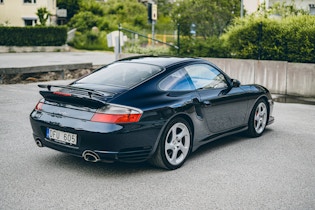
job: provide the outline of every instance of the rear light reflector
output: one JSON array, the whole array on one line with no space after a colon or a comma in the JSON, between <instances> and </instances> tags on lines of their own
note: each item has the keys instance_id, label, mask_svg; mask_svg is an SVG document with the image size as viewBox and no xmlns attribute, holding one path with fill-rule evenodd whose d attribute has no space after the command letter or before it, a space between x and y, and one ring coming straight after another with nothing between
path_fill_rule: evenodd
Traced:
<instances>
[{"instance_id":1,"label":"rear light reflector","mask_svg":"<svg viewBox=\"0 0 315 210\"><path fill-rule=\"evenodd\" d=\"M69 96L67 97L71 96L71 94L57 91L56 91L54 92L53 93L53 94L61 96Z\"/></svg>"},{"instance_id":2,"label":"rear light reflector","mask_svg":"<svg viewBox=\"0 0 315 210\"><path fill-rule=\"evenodd\" d=\"M130 107L115 105L111 104L99 109L98 109L91 119L92 122L114 123L131 123L138 122L140 119L142 115L142 111L138 109Z\"/></svg>"},{"instance_id":3,"label":"rear light reflector","mask_svg":"<svg viewBox=\"0 0 315 210\"><path fill-rule=\"evenodd\" d=\"M42 102L38 102L36 106L35 105L35 110L40 110L38 111L42 110L42 107L44 103Z\"/></svg>"}]
</instances>

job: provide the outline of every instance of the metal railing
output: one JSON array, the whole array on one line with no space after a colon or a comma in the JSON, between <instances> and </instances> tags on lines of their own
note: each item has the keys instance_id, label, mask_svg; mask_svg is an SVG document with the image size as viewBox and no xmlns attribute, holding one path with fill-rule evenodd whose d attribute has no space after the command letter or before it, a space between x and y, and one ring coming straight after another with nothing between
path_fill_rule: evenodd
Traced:
<instances>
[{"instance_id":1,"label":"metal railing","mask_svg":"<svg viewBox=\"0 0 315 210\"><path fill-rule=\"evenodd\" d=\"M123 31L138 35L138 36L143 37L156 42L172 47L176 49L177 49L177 53L179 56L180 48L180 29L178 24L177 35L177 45L170 44L166 42L160 41L162 40L155 39L155 38L144 35L132 30L124 28L119 23L118 32L119 30L118 37L119 35L118 40L122 40L121 39L120 34L121 31ZM118 52L120 55L121 51L120 41L118 41Z\"/></svg>"}]
</instances>

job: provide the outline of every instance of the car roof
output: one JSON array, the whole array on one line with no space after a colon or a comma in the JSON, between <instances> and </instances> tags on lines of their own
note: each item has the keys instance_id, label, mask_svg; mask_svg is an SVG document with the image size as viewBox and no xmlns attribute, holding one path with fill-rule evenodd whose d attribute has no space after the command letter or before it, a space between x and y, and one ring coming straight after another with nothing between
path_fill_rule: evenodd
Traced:
<instances>
[{"instance_id":1,"label":"car roof","mask_svg":"<svg viewBox=\"0 0 315 210\"><path fill-rule=\"evenodd\" d=\"M166 68L180 63L199 60L200 61L204 61L201 59L195 58L181 57L163 56L136 56L134 57L130 57L119 60L116 62L124 62L141 63L155 65L160 66Z\"/></svg>"}]
</instances>

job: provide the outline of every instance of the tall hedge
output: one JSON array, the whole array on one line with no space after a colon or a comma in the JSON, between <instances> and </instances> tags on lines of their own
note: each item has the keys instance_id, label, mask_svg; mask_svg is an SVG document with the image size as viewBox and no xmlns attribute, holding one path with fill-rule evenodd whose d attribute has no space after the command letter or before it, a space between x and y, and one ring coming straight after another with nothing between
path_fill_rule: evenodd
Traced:
<instances>
[{"instance_id":1,"label":"tall hedge","mask_svg":"<svg viewBox=\"0 0 315 210\"><path fill-rule=\"evenodd\" d=\"M0 27L0 45L5 46L60 46L66 44L67 34L67 27Z\"/></svg>"},{"instance_id":2,"label":"tall hedge","mask_svg":"<svg viewBox=\"0 0 315 210\"><path fill-rule=\"evenodd\" d=\"M230 26L227 31L222 37L226 46L230 51L232 57L250 59L275 60L280 60L292 62L315 63L315 16L304 15L302 16L296 16L277 20L258 17L250 17L237 20L234 25Z\"/></svg>"}]
</instances>

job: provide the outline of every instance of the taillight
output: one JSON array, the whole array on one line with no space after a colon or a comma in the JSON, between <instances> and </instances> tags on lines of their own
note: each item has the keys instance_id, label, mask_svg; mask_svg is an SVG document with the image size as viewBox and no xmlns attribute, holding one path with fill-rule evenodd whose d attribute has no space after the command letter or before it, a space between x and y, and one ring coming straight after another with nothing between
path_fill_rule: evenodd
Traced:
<instances>
[{"instance_id":1,"label":"taillight","mask_svg":"<svg viewBox=\"0 0 315 210\"><path fill-rule=\"evenodd\" d=\"M36 106L35 105L35 110L40 110L38 111L42 110L42 107L44 103L42 102L38 102Z\"/></svg>"},{"instance_id":2,"label":"taillight","mask_svg":"<svg viewBox=\"0 0 315 210\"><path fill-rule=\"evenodd\" d=\"M138 122L140 119L142 115L142 111L138 109L130 107L121 106L117 105L112 105L112 104L104 107L100 109L98 109L91 119L91 121L95 122L112 123L131 123Z\"/></svg>"}]
</instances>

